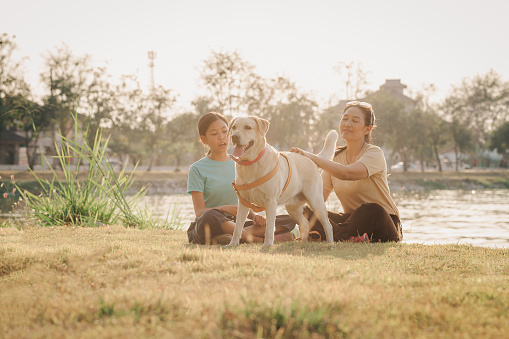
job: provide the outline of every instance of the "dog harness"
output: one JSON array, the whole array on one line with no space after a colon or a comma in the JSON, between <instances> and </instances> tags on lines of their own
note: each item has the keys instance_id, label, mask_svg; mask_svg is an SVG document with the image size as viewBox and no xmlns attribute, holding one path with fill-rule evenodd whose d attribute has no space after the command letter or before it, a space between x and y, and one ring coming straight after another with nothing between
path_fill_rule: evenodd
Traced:
<instances>
[{"instance_id":1,"label":"dog harness","mask_svg":"<svg viewBox=\"0 0 509 339\"><path fill-rule=\"evenodd\" d=\"M285 157L288 163L289 171L288 178L284 187L279 197L280 198L285 191L290 181L292 170L289 159L285 154L279 153L278 162L276 166L273 170L263 177L249 184L237 185L233 181L232 186L238 197L240 202L246 207L251 208L255 212L260 212L265 210L265 207L254 204L241 197L239 191L247 190L261 185L271 179L277 172L279 168L281 156ZM238 165L250 165L261 158L259 154L258 158L253 161L247 161L244 163L237 161ZM266 151L265 150L260 153L262 154Z\"/></svg>"}]
</instances>

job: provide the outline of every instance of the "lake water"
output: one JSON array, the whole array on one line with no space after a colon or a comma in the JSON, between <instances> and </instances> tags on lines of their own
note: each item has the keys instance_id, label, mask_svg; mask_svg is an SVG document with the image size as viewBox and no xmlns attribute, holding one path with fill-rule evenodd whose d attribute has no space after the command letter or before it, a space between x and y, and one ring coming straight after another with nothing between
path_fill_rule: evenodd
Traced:
<instances>
[{"instance_id":1,"label":"lake water","mask_svg":"<svg viewBox=\"0 0 509 339\"><path fill-rule=\"evenodd\" d=\"M404 242L409 243L434 244L469 244L488 247L509 248L509 190L499 189L501 190L479 190L475 191L445 190L402 192L393 193L394 200L399 208L404 232ZM188 194L172 195L154 195L145 197L145 201L148 207L153 209L154 215L165 218L167 214L172 212L175 206L179 209L185 229L194 218L194 212L191 198ZM326 206L329 210L342 211L341 207L336 197L331 196ZM278 208L278 213L285 213L284 206Z\"/></svg>"}]
</instances>

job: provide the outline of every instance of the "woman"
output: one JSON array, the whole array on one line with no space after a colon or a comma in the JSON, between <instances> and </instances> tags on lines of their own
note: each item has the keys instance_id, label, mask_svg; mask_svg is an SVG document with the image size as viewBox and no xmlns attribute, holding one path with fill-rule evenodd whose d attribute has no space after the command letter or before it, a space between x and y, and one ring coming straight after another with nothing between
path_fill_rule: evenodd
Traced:
<instances>
[{"instance_id":1,"label":"woman","mask_svg":"<svg viewBox=\"0 0 509 339\"><path fill-rule=\"evenodd\" d=\"M339 125L340 136L346 141L346 146L338 147L332 161L321 158L298 148L292 148L290 151L299 153L311 159L324 171L322 175L323 183L323 196L326 201L333 189L344 208L344 213L329 212L329 218L333 227L334 241L359 241L358 236L366 233L372 242L402 241L402 233L398 210L391 197L387 179L387 166L383 152L380 148L371 144L371 134L375 124L375 116L371 105L365 102L353 101L347 104ZM323 228L318 222L311 230L319 232L321 239L325 239ZM308 209L307 213L310 220L312 215L312 211ZM361 237L360 241L368 241Z\"/></svg>"},{"instance_id":2,"label":"woman","mask_svg":"<svg viewBox=\"0 0 509 339\"><path fill-rule=\"evenodd\" d=\"M195 221L191 223L187 233L189 242L200 244L229 244L235 227L234 218L237 212L237 196L232 187L232 183L235 178L235 164L227 152L229 144L227 120L222 114L211 112L201 117L198 123L198 129L201 142L209 148L207 155L190 166L188 181L188 193L192 195L193 204L196 217ZM250 210L248 218L253 220L247 222L242 233L241 242L263 242L265 231L265 218ZM294 239L291 231L296 224L288 215L276 217L276 231L275 241L288 241Z\"/></svg>"}]
</instances>

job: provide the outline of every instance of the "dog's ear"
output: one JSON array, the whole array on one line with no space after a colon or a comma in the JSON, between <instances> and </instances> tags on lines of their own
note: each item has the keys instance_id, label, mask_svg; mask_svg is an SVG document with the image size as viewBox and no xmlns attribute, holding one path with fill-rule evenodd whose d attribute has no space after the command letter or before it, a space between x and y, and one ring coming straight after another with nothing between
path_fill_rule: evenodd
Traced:
<instances>
[{"instance_id":1,"label":"dog's ear","mask_svg":"<svg viewBox=\"0 0 509 339\"><path fill-rule=\"evenodd\" d=\"M228 135L231 136L231 129L233 125L237 118L237 117L233 119L229 122L228 127Z\"/></svg>"},{"instance_id":2,"label":"dog's ear","mask_svg":"<svg viewBox=\"0 0 509 339\"><path fill-rule=\"evenodd\" d=\"M256 117L255 116L255 120L257 124L258 128L263 135L265 135L267 132L269 128L270 122L262 118Z\"/></svg>"}]
</instances>

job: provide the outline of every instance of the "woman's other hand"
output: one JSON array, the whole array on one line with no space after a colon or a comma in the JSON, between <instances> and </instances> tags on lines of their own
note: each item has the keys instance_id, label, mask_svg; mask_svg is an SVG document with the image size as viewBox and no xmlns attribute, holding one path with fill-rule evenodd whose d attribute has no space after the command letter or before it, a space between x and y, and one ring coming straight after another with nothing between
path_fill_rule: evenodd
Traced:
<instances>
[{"instance_id":1,"label":"woman's other hand","mask_svg":"<svg viewBox=\"0 0 509 339\"><path fill-rule=\"evenodd\" d=\"M237 205L222 205L219 210L224 213L226 213L230 215L235 216L237 215L237 211L238 207Z\"/></svg>"},{"instance_id":2,"label":"woman's other hand","mask_svg":"<svg viewBox=\"0 0 509 339\"><path fill-rule=\"evenodd\" d=\"M263 216L259 215L255 215L253 219L253 224L256 226L266 226L266 220Z\"/></svg>"}]
</instances>

